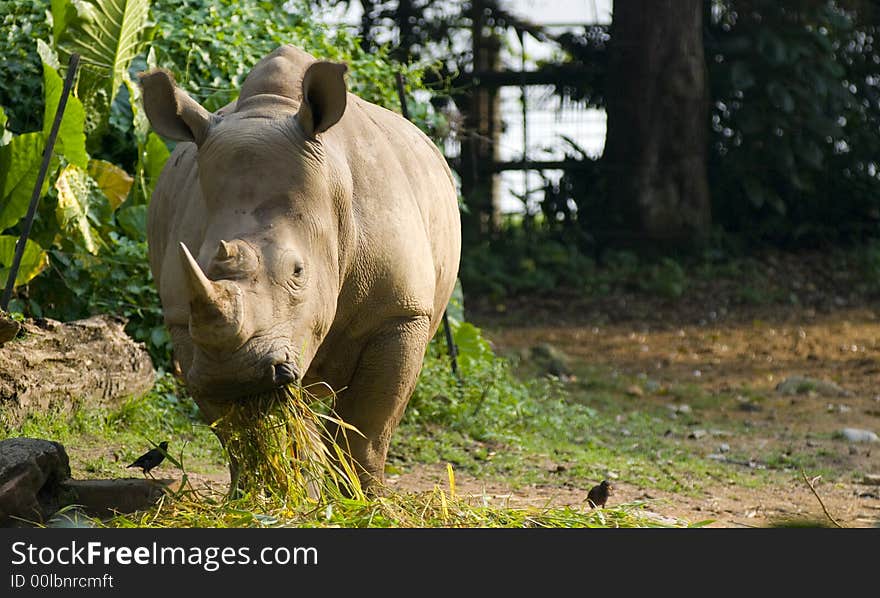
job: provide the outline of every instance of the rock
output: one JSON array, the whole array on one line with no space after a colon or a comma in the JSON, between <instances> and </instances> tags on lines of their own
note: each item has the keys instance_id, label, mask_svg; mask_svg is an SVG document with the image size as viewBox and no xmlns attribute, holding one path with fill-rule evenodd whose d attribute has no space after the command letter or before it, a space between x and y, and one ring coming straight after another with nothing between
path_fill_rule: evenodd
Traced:
<instances>
[{"instance_id":1,"label":"rock","mask_svg":"<svg viewBox=\"0 0 880 598\"><path fill-rule=\"evenodd\" d=\"M687 438L692 439L698 440L708 435L706 431L701 429L696 429L691 431Z\"/></svg>"},{"instance_id":2,"label":"rock","mask_svg":"<svg viewBox=\"0 0 880 598\"><path fill-rule=\"evenodd\" d=\"M728 443L723 443L719 445L718 449L720 453L726 453L730 451L730 447Z\"/></svg>"},{"instance_id":3,"label":"rock","mask_svg":"<svg viewBox=\"0 0 880 598\"><path fill-rule=\"evenodd\" d=\"M530 348L528 359L532 362L545 374L561 378L569 378L572 374L569 363L569 358L565 353L548 343L541 343Z\"/></svg>"},{"instance_id":4,"label":"rock","mask_svg":"<svg viewBox=\"0 0 880 598\"><path fill-rule=\"evenodd\" d=\"M637 385L631 385L626 392L627 395L635 397L641 397L644 395L644 391L641 386Z\"/></svg>"},{"instance_id":5,"label":"rock","mask_svg":"<svg viewBox=\"0 0 880 598\"><path fill-rule=\"evenodd\" d=\"M779 383L776 387L776 391L783 395L798 395L814 393L826 397L847 397L853 394L833 382L802 376L792 376Z\"/></svg>"},{"instance_id":6,"label":"rock","mask_svg":"<svg viewBox=\"0 0 880 598\"><path fill-rule=\"evenodd\" d=\"M645 392L654 393L662 392L664 389L660 382L650 379L645 382L644 387Z\"/></svg>"},{"instance_id":7,"label":"rock","mask_svg":"<svg viewBox=\"0 0 880 598\"><path fill-rule=\"evenodd\" d=\"M862 483L868 485L880 485L880 474L865 474L862 479Z\"/></svg>"},{"instance_id":8,"label":"rock","mask_svg":"<svg viewBox=\"0 0 880 598\"><path fill-rule=\"evenodd\" d=\"M63 446L56 442L30 438L11 438L0 441L0 526L8 527L22 524L18 518L30 521L42 522L59 508L63 501L61 497L61 483L70 477L69 459Z\"/></svg>"},{"instance_id":9,"label":"rock","mask_svg":"<svg viewBox=\"0 0 880 598\"><path fill-rule=\"evenodd\" d=\"M837 435L850 442L876 442L880 441L880 437L872 431L854 428L843 428Z\"/></svg>"},{"instance_id":10,"label":"rock","mask_svg":"<svg viewBox=\"0 0 880 598\"><path fill-rule=\"evenodd\" d=\"M175 484L175 480L157 480L133 478L119 479L67 480L62 484L70 497L70 504L80 505L86 514L98 516L107 516L116 513L128 513L149 508L155 505L167 490Z\"/></svg>"}]
</instances>

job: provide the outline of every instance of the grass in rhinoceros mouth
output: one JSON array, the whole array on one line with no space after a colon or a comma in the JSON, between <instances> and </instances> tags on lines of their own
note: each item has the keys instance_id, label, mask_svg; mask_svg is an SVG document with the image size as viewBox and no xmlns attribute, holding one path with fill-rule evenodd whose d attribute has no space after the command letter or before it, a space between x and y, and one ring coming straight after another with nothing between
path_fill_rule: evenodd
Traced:
<instances>
[{"instance_id":1,"label":"grass in rhinoceros mouth","mask_svg":"<svg viewBox=\"0 0 880 598\"><path fill-rule=\"evenodd\" d=\"M231 492L265 496L280 495L286 504L314 506L342 496L361 500L365 497L348 446L349 434L361 434L357 429L343 421L307 387L289 385L268 393L250 397L234 403L226 414L211 425L222 440L231 463L236 464L236 476L232 481Z\"/></svg>"}]
</instances>

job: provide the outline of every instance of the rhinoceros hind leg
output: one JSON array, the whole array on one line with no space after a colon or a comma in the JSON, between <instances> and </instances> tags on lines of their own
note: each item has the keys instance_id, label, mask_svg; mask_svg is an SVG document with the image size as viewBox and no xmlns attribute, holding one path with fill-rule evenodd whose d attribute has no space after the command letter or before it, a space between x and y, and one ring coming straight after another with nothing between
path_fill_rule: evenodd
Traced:
<instances>
[{"instance_id":1,"label":"rhinoceros hind leg","mask_svg":"<svg viewBox=\"0 0 880 598\"><path fill-rule=\"evenodd\" d=\"M384 483L384 466L391 437L401 418L415 386L429 338L430 317L425 316L398 319L389 323L365 346L350 384L338 395L336 409L341 418L358 429L365 437L352 432L346 433L352 456L359 467L361 484L367 492L376 493Z\"/></svg>"}]
</instances>

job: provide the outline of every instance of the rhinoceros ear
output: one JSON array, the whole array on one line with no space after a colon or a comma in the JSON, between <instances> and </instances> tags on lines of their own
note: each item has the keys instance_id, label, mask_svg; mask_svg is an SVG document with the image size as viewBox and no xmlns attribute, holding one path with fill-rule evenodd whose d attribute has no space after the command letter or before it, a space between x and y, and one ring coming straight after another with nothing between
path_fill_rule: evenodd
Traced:
<instances>
[{"instance_id":1,"label":"rhinoceros ear","mask_svg":"<svg viewBox=\"0 0 880 598\"><path fill-rule=\"evenodd\" d=\"M344 64L324 61L319 61L309 66L303 78L302 87L303 100L296 117L306 136L313 139L320 133L324 132L339 121L345 111L347 91L344 76L348 67Z\"/></svg>"},{"instance_id":2,"label":"rhinoceros ear","mask_svg":"<svg viewBox=\"0 0 880 598\"><path fill-rule=\"evenodd\" d=\"M142 89L144 108L147 116L154 129L162 136L177 141L192 141L199 145L203 142L210 127L217 118L208 111L177 86L171 73L163 69L153 69L138 75Z\"/></svg>"}]
</instances>

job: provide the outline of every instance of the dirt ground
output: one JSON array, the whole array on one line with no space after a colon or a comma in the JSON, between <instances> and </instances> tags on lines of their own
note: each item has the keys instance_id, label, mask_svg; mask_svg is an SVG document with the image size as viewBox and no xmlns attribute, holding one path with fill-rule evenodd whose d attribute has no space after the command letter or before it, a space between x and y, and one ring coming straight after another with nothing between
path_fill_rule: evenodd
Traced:
<instances>
[{"instance_id":1,"label":"dirt ground","mask_svg":"<svg viewBox=\"0 0 880 598\"><path fill-rule=\"evenodd\" d=\"M573 363L650 381L622 398L630 409L663 401L673 406L678 399L665 393L669 387L695 387L704 397L699 414L706 429L721 422L728 428L749 430L725 441L732 453L748 457L727 463L730 468L748 467L774 453L806 455L827 474L813 484L828 512L841 526L868 527L880 525L880 486L871 484L870 476L880 474L880 442L850 442L837 436L844 427L880 432L880 308L867 293L855 292L828 263L812 270L793 257L790 264L774 262L770 270L783 274L773 296L787 296L785 300L758 303L741 300L736 279L695 284L678 300L656 299L641 293L618 293L597 299L569 296L541 299L530 297L500 305L482 302L469 306L471 316L503 353L547 342L566 353ZM753 489L722 479L701 479L699 496L682 496L632 484L622 475L608 504L647 500L652 510L664 516L695 522L713 518L715 527L763 526L791 519L831 522L796 467ZM499 505L581 505L586 491L562 487L532 487L512 492L501 485L458 475L458 488ZM401 488L424 489L446 484L446 471L440 467L421 467L392 481ZM796 375L835 383L834 387L802 385L794 395L777 391L778 384ZM704 455L713 449L694 443Z\"/></svg>"}]
</instances>

